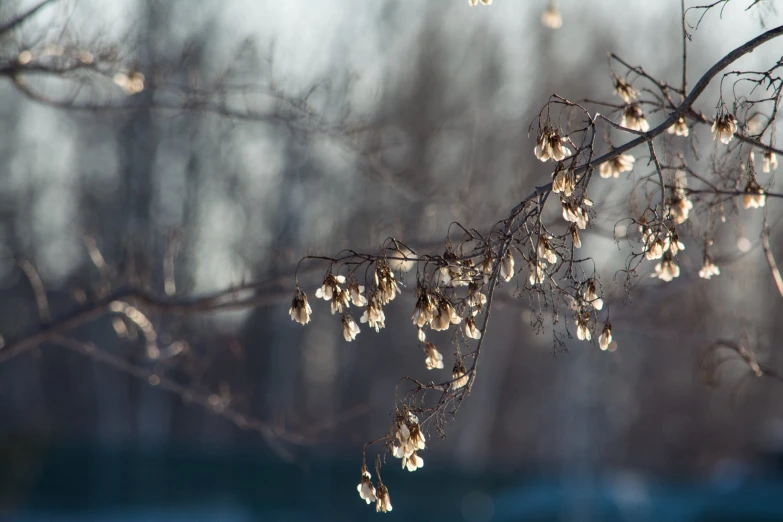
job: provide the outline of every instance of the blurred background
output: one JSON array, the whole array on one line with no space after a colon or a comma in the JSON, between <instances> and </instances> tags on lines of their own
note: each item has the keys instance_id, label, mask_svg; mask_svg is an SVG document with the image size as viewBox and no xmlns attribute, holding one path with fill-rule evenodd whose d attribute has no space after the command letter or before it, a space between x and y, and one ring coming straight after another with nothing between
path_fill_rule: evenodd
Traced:
<instances>
[{"instance_id":1,"label":"blurred background","mask_svg":"<svg viewBox=\"0 0 783 522\"><path fill-rule=\"evenodd\" d=\"M596 260L611 314L617 350L605 353L592 344L568 340L566 352L554 349L550 322L536 332L528 295L517 296L514 280L501 291L476 386L442 441L430 432L424 468L412 474L391 463L383 471L395 511L379 516L357 496L363 444L390 429L396 382L403 375L431 381L409 319L415 302L411 284L386 310L387 328L344 343L338 319L314 295L326 266L305 264L300 279L315 313L305 329L288 318L296 264L304 254L334 254L344 248L375 253L389 235L423 251L440 254L451 221L484 231L552 173L531 154L536 140L527 130L552 92L576 101L588 98L615 102L607 60L609 50L673 85L681 81L680 1L561 0L562 28L553 31L540 23L547 1L496 0L492 6L469 7L467 0L369 1L75 0L55 3L0 41L1 60L13 60L25 49L65 37L120 52L147 79L144 91L128 96L110 78L94 81L72 101L95 103L91 109L67 109L29 99L5 76L0 85L0 331L7 341L37 328L41 321L27 268L33 266L47 292L50 316L56 318L128 284L171 299L193 299L239 284L258 280L259 307L181 315L147 313L161 352L154 356L139 324L105 317L75 329L70 336L182 387L171 394L150 376L48 343L0 364L0 519L16 521L73 520L363 520L383 516L411 520L648 521L783 520L783 384L747 377L747 364L729 360L717 376L703 368L704 351L715 339L746 339L766 365L783 368L776 341L783 332L780 301L759 245L760 216L740 209L720 228L712 252L722 275L707 282L697 277L703 254L699 213L683 231L682 276L667 285L648 277L649 262L627 296L620 275L631 247L612 238L613 225L627 214L634 179L594 180L591 190L599 219L582 237L583 250ZM734 1L707 15L689 45L690 84L729 50L782 21L780 5ZM695 128L685 157L707 173L715 149L708 128ZM766 69L780 59L782 45L775 40L735 64L737 69ZM165 85L193 93L219 82L227 89L218 110L210 110ZM30 79L45 95L57 97L74 78ZM263 434L223 415L227 408L272 427ZM0 2L0 19L6 20L35 2ZM451 369L450 332L431 334ZM718 90L712 85L696 108L712 115ZM783 255L780 227L770 235L775 255ZM637 152L636 177L651 172ZM769 223L776 223L781 211L770 200Z\"/></svg>"}]
</instances>

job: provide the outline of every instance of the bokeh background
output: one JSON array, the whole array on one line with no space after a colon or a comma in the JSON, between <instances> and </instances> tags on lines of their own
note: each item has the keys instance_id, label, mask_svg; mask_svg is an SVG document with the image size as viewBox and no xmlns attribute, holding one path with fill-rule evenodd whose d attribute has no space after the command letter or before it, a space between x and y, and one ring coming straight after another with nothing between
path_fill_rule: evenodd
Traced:
<instances>
[{"instance_id":1,"label":"bokeh background","mask_svg":"<svg viewBox=\"0 0 783 522\"><path fill-rule=\"evenodd\" d=\"M97 296L104 281L85 244L89 237L105 259L112 286L135 285L165 296L166 258L176 248L173 295L186 300L244 282L260 281L264 305L235 311L177 316L149 314L163 347L179 341L186 348L166 361L148 359L144 341L131 324L123 337L109 318L78 328L72 336L225 402L282 434L275 443L191 402L79 353L48 345L0 364L0 518L7 520L368 520L378 515L357 496L363 443L385 434L391 422L395 385L402 375L430 380L409 317L415 302L410 284L387 310L387 328L344 343L338 320L312 297L326 266L306 265L301 280L314 308L313 322L304 329L287 317L297 261L306 254L333 254L347 247L374 253L389 235L425 251L440 253L450 222L485 230L552 173L531 154L536 137L527 131L550 94L614 101L607 60L609 50L672 84L680 80L681 33L679 1L561 0L563 27L554 31L540 24L544 1L496 0L491 7L469 7L464 0L398 1L76 0L56 3L0 42L2 60L10 60L42 38L55 42L66 32L94 45L112 45L135 61L149 82L144 92L128 97L108 78L79 95L111 110L67 110L29 100L5 77L0 83L0 333L8 340L40 323L34 295L18 261L34 264L46 288L53 318ZM682 276L668 285L650 278L647 264L627 296L619 274L631 247L612 238L613 225L627 214L632 179L593 181L598 220L583 237L583 250L597 260L618 346L611 354L575 340L556 351L549 324L537 333L527 295L516 296L514 281L502 289L475 387L442 441L431 432L423 469L411 474L390 462L383 473L394 507L392 518L478 522L493 520L783 520L783 387L774 381L746 379L746 365L728 362L717 381L699 369L704 349L716 339L745 337L767 365L783 367L776 349L782 331L780 301L759 245L760 215L741 210L720 227L713 252L722 274L710 281L700 280L702 218L696 212L685 231ZM767 28L781 24L782 9L767 1L746 13L747 2L736 0L708 14L690 44L690 83L725 53ZM185 99L155 89L155 79L187 88L227 80L226 104L245 114L242 118L185 106ZM715 149L707 128L696 128L685 156L707 173ZM781 58L782 44L775 40L738 62L736 68L765 69ZM41 78L36 85L53 97L73 80ZM451 368L450 332L432 335ZM696 107L710 115L718 97L713 85ZM2 19L33 4L22 0L0 4ZM779 256L783 233L773 228L771 243ZM635 177L652 171L638 159ZM306 443L291 443L285 433L304 436ZM770 223L781 215L770 200ZM149 108L163 99L170 109Z\"/></svg>"}]
</instances>

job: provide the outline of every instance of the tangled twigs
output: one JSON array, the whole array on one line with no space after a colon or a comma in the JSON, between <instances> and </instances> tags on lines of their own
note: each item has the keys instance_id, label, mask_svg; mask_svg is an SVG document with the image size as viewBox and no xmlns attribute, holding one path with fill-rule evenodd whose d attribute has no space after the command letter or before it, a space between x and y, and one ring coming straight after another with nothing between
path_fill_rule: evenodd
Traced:
<instances>
[{"instance_id":1,"label":"tangled twigs","mask_svg":"<svg viewBox=\"0 0 783 522\"><path fill-rule=\"evenodd\" d=\"M229 310L243 310L280 302L282 296L265 288L267 282L247 283L206 296L192 298L161 296L147 290L131 287L119 289L100 299L83 305L63 316L50 318L46 292L34 267L28 260L18 263L31 282L42 320L41 325L6 342L0 349L0 364L47 344L62 347L114 368L129 376L142 380L152 386L177 395L186 403L196 405L215 415L227 419L239 428L258 432L278 456L290 461L294 456L285 445L303 445L312 443L318 433L334 428L337 423L366 412L366 405L361 405L337 416L331 421L296 430L268 423L245 413L233 405L230 396L212 393L192 383L184 384L166 376L166 366L137 364L103 349L93 343L77 339L73 332L81 326L96 322L106 317L123 318L133 323L141 332L147 345L147 361L154 363L168 354L157 347L157 334L148 317L170 315L183 317ZM176 355L175 351L169 350L169 356ZM171 348L182 343L172 343Z\"/></svg>"},{"instance_id":2,"label":"tangled twigs","mask_svg":"<svg viewBox=\"0 0 783 522\"><path fill-rule=\"evenodd\" d=\"M715 341L705 349L700 364L700 368L705 378L709 383L713 383L717 382L718 374L721 366L727 362L734 360L740 360L747 365L751 376L759 377L767 377L777 381L783 383L783 375L769 365L758 361L755 353L747 347L748 342L744 341L738 343L731 340L721 339ZM720 351L727 350L733 355L727 356Z\"/></svg>"},{"instance_id":3,"label":"tangled twigs","mask_svg":"<svg viewBox=\"0 0 783 522\"><path fill-rule=\"evenodd\" d=\"M273 293L261 292L257 293L250 291L260 283L251 283L227 289L208 296L195 298L173 298L160 296L147 290L133 287L120 289L92 303L88 303L65 315L8 341L0 350L0 364L54 339L54 337L64 335L82 325L93 322L109 314L116 313L115 303L131 302L144 307L149 310L160 314L179 315L188 315L229 310L239 310L279 302L279 297Z\"/></svg>"},{"instance_id":4,"label":"tangled twigs","mask_svg":"<svg viewBox=\"0 0 783 522\"><path fill-rule=\"evenodd\" d=\"M56 2L59 0L42 0L37 4L30 8L26 11L12 18L0 26L0 36L13 30L37 14L41 10L48 5Z\"/></svg>"},{"instance_id":5,"label":"tangled twigs","mask_svg":"<svg viewBox=\"0 0 783 522\"><path fill-rule=\"evenodd\" d=\"M100 348L92 343L80 341L73 338L55 334L49 338L50 342L56 345L86 356L93 360L112 367L126 374L147 382L151 385L178 396L185 402L196 404L216 415L225 418L240 428L256 432L261 435L273 451L284 460L293 461L293 455L281 442L299 445L308 443L308 439L300 434L279 428L243 414L217 395L200 392L166 377L157 372L133 363Z\"/></svg>"},{"instance_id":6,"label":"tangled twigs","mask_svg":"<svg viewBox=\"0 0 783 522\"><path fill-rule=\"evenodd\" d=\"M412 472L424 465L419 453L424 447L422 428L431 427L443 437L446 423L455 415L476 382L497 289L527 269L528 279L517 278L517 294L527 291L537 315L533 325L543 327L543 310L550 310L554 342L562 345L564 336L572 336L567 326L560 326L561 309L573 317L578 340L587 341L596 338L601 349L615 351L616 344L594 259L575 256L582 243L579 231L587 229L596 213L587 190L597 168L602 178L615 178L634 169L635 158L628 153L639 145L646 145L654 172L641 178L638 187L657 178L656 189L647 193L647 206L638 217L628 217L637 230L637 237L627 236L631 244L641 244L641 252L631 252L625 273L634 278L643 260L658 260L652 276L668 283L681 275L676 255L686 247L676 228L688 220L694 204L688 197L741 198L745 208L763 208L768 195L775 197L756 181L752 150L763 152L764 173L777 167L775 154L781 152L767 133L776 117L779 94L752 103L774 102L765 128L751 136L720 98L715 119L708 119L693 108L708 86L729 64L783 33L783 26L771 29L731 51L709 68L687 93L687 47L683 47L682 88L675 88L612 54L609 59L629 69L625 78L612 70L616 92L626 104L600 103L621 111L620 123L554 93L537 117L535 155L541 162L556 162L551 182L537 187L485 234L460 224L449 228L442 255L415 253L391 237L376 255L346 250L333 257L313 256L301 259L326 263L324 281L314 296L330 303L332 314L340 314L345 341L354 341L362 330L349 311L352 306L365 309L360 321L377 330L386 326L384 309L400 292L400 285L415 275L415 306L412 320L427 357L425 363L428 370L444 369L443 356L424 330L447 331L452 324L457 330L452 336L454 363L450 380L426 382L412 377L399 380L410 389L395 391L395 419L388 434L364 446L380 445ZM686 165L682 151L678 155L681 165L669 165L659 159L671 157L667 141L654 142L665 133L687 138L692 124L711 124L714 139L727 146L733 138L749 153L729 188L726 182L714 182ZM290 309L291 319L305 325L313 310L297 278L296 293ZM699 274L705 280L720 274L707 250L713 241L704 238L704 264ZM545 206L558 197L565 225L544 221ZM359 492L368 503L374 488L364 464ZM663 122L651 129L642 106L665 112ZM604 126L609 150L598 156L595 143L598 125ZM755 372L766 370L746 351L738 350ZM654 85L640 90L629 83L629 76ZM616 147L611 142L610 131L630 140ZM707 188L687 186L689 175ZM563 132L560 119L567 119L569 132ZM437 392L437 400L428 399L427 392ZM479 329L476 321L481 313L485 317ZM376 473L385 459L376 458ZM658 189L661 197L651 202Z\"/></svg>"},{"instance_id":7,"label":"tangled twigs","mask_svg":"<svg viewBox=\"0 0 783 522\"><path fill-rule=\"evenodd\" d=\"M766 259L770 269L779 294L783 297L783 280L770 246L769 239L769 228L767 222L766 213L764 219L763 228L761 236L761 244L765 254Z\"/></svg>"}]
</instances>

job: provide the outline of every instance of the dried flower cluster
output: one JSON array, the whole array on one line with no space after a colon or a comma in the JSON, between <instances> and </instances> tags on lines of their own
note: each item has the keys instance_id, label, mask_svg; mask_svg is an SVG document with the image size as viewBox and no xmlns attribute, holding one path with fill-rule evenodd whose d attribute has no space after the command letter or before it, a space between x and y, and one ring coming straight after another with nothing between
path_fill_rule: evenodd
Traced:
<instances>
[{"instance_id":1,"label":"dried flower cluster","mask_svg":"<svg viewBox=\"0 0 783 522\"><path fill-rule=\"evenodd\" d=\"M396 414L388 439L388 450L395 457L401 459L403 468L411 472L424 467L424 460L418 453L426 449L425 438L416 415L409 411L401 411ZM361 481L357 486L360 497L368 504L376 502L376 512L390 512L392 508L388 488L382 483L379 475L377 492L372 482L372 478L365 464L363 463ZM380 458L375 466L377 471L380 467Z\"/></svg>"},{"instance_id":2,"label":"dried flower cluster","mask_svg":"<svg viewBox=\"0 0 783 522\"><path fill-rule=\"evenodd\" d=\"M673 255L670 251L666 251L663 255L662 259L655 267L655 273L650 275L652 277L656 277L666 282L670 282L675 278L679 277L680 273L680 269L676 262Z\"/></svg>"},{"instance_id":3,"label":"dried flower cluster","mask_svg":"<svg viewBox=\"0 0 783 522\"><path fill-rule=\"evenodd\" d=\"M778 166L778 162L777 155L773 152L767 151L763 154L763 158L762 173L769 173L776 170Z\"/></svg>"},{"instance_id":4,"label":"dried flower cluster","mask_svg":"<svg viewBox=\"0 0 783 522\"><path fill-rule=\"evenodd\" d=\"M360 483L357 487L357 491L359 492L361 498L366 501L367 504L377 501L376 490L371 481L371 475L365 466L362 471L362 478Z\"/></svg>"},{"instance_id":5,"label":"dried flower cluster","mask_svg":"<svg viewBox=\"0 0 783 522\"><path fill-rule=\"evenodd\" d=\"M515 273L514 270L514 260L513 255L509 249L503 257L501 261L500 268L500 275L506 283L512 279Z\"/></svg>"},{"instance_id":6,"label":"dried flower cluster","mask_svg":"<svg viewBox=\"0 0 783 522\"><path fill-rule=\"evenodd\" d=\"M582 310L576 315L577 337L579 340L583 340L590 341L592 338L589 324L590 316L589 312L586 310Z\"/></svg>"},{"instance_id":7,"label":"dried flower cluster","mask_svg":"<svg viewBox=\"0 0 783 522\"><path fill-rule=\"evenodd\" d=\"M615 78L615 93L627 104L633 103L633 100L637 99L640 93L632 85L619 76Z\"/></svg>"},{"instance_id":8,"label":"dried flower cluster","mask_svg":"<svg viewBox=\"0 0 783 522\"><path fill-rule=\"evenodd\" d=\"M580 203L576 198L568 198L561 196L562 214L563 218L567 221L575 224L580 229L584 230L587 226L589 218L586 207L591 207L593 204L589 198L583 197Z\"/></svg>"},{"instance_id":9,"label":"dried flower cluster","mask_svg":"<svg viewBox=\"0 0 783 522\"><path fill-rule=\"evenodd\" d=\"M620 126L639 132L645 132L649 131L650 127L644 113L639 105L635 103L633 103L626 106L623 111L620 123Z\"/></svg>"},{"instance_id":10,"label":"dried flower cluster","mask_svg":"<svg viewBox=\"0 0 783 522\"><path fill-rule=\"evenodd\" d=\"M380 329L385 327L385 314L382 308L379 294L375 292L372 296L363 314L360 319L360 323L366 323L378 333Z\"/></svg>"},{"instance_id":11,"label":"dried flower cluster","mask_svg":"<svg viewBox=\"0 0 783 522\"><path fill-rule=\"evenodd\" d=\"M454 366L452 372L452 376L451 389L456 390L463 388L469 383L469 375L461 360L458 359Z\"/></svg>"},{"instance_id":12,"label":"dried flower cluster","mask_svg":"<svg viewBox=\"0 0 783 522\"><path fill-rule=\"evenodd\" d=\"M621 173L630 172L633 168L635 160L633 156L626 154L622 154L600 165L599 170L600 176L603 178L618 178Z\"/></svg>"},{"instance_id":13,"label":"dried flower cluster","mask_svg":"<svg viewBox=\"0 0 783 522\"><path fill-rule=\"evenodd\" d=\"M437 369L444 369L443 356L437 349L434 344L430 342L425 342L425 352L427 356L425 360L425 365L428 370Z\"/></svg>"},{"instance_id":14,"label":"dried flower cluster","mask_svg":"<svg viewBox=\"0 0 783 522\"><path fill-rule=\"evenodd\" d=\"M584 301L595 309L598 310L602 310L603 306L603 300L599 297L597 292L596 281L593 279L589 279L585 285L584 294Z\"/></svg>"},{"instance_id":15,"label":"dried flower cluster","mask_svg":"<svg viewBox=\"0 0 783 522\"><path fill-rule=\"evenodd\" d=\"M376 512L388 512L392 511L392 507L387 487L383 484L379 484L377 501L376 504Z\"/></svg>"},{"instance_id":16,"label":"dried flower cluster","mask_svg":"<svg viewBox=\"0 0 783 522\"><path fill-rule=\"evenodd\" d=\"M675 123L670 126L667 130L668 134L685 137L689 136L689 130L685 118L679 117Z\"/></svg>"},{"instance_id":17,"label":"dried flower cluster","mask_svg":"<svg viewBox=\"0 0 783 522\"><path fill-rule=\"evenodd\" d=\"M316 297L329 302L332 314L342 313L341 323L344 339L349 342L354 340L361 331L353 316L347 311L351 304L357 307L366 307L360 319L361 323L366 323L377 332L385 326L385 315L382 306L393 300L399 294L400 289L393 272L385 261L379 261L376 265L372 290L368 299L365 294L365 286L361 285L354 281L344 287L347 278L342 275L334 275L329 272L316 292ZM289 313L292 319L303 325L309 323L312 311L308 303L306 295L298 286Z\"/></svg>"},{"instance_id":18,"label":"dried flower cluster","mask_svg":"<svg viewBox=\"0 0 783 522\"><path fill-rule=\"evenodd\" d=\"M575 188L576 181L575 176L572 170L563 168L561 168L554 173L553 174L552 192L556 194L561 194L565 197L569 197L572 195Z\"/></svg>"},{"instance_id":19,"label":"dried flower cluster","mask_svg":"<svg viewBox=\"0 0 783 522\"><path fill-rule=\"evenodd\" d=\"M720 270L712 261L709 256L705 254L704 258L703 265L699 272L699 277L709 280L712 276L716 275L720 275Z\"/></svg>"},{"instance_id":20,"label":"dried flower cluster","mask_svg":"<svg viewBox=\"0 0 783 522\"><path fill-rule=\"evenodd\" d=\"M768 175L778 167L772 124L752 130L747 121L737 122L743 106L736 101L730 114L721 95L713 123L694 104L687 88L656 80L640 67L631 66L612 54L609 63L622 65L626 73L611 71L614 92L624 103L574 102L553 94L528 131L537 131L533 153L540 162L555 161L551 184L539 186L487 232L468 229L457 222L459 238L450 227L443 255L417 255L391 238L379 255L353 253L330 261L330 268L315 296L330 302L332 314L341 314L344 338L353 341L361 330L348 311L352 305L364 309L360 322L378 331L386 326L384 308L401 290L394 273L415 272L415 301L410 319L424 353L424 368L434 373L451 367L450 379L427 383L412 377L401 380L409 388L395 394L395 418L389 434L376 440L410 472L423 468L424 426L442 434L447 422L471 390L477 377L477 362L487 338L487 326L495 290L510 283L516 287L514 294L528 293L539 303L532 322L541 329L544 309L551 309L555 346L566 336L597 344L601 351L612 352L618 348L609 314L613 303L593 258L581 256L582 232L606 211L599 199L595 207L587 192L591 183L602 184L596 173L616 186L631 185L628 201L632 214L615 227L615 239L625 238L632 246L625 269L629 283L643 269L657 282L671 282L681 275L681 260L685 245L679 234L702 235L704 260L698 274L705 280L721 274L708 252L717 229L730 213L723 210L729 205L761 209L774 194L764 189L773 183L765 177L758 181L751 150L763 151L761 171ZM713 147L711 172L694 163L685 147L698 145L696 128L712 123L713 139L727 145L736 137L730 148ZM383 512L392 510L387 487L381 484L378 458L376 486L364 465L358 491L361 498ZM305 295L298 286L290 310L291 319L306 325L312 314ZM449 332L453 342L453 358L437 349L432 332ZM553 1L542 15L543 24L556 29L563 22ZM589 103L620 110L619 125L584 106ZM643 109L665 119L653 131ZM371 281L356 280L361 268L373 276ZM741 153L750 155L747 167L736 159ZM783 80L770 86L779 98ZM609 151L600 153L601 135ZM564 221L549 218L556 209ZM569 321L560 321L564 309Z\"/></svg>"},{"instance_id":21,"label":"dried flower cluster","mask_svg":"<svg viewBox=\"0 0 783 522\"><path fill-rule=\"evenodd\" d=\"M125 94L130 96L142 92L145 86L145 77L141 72L135 71L131 71L129 72L119 72L114 75L113 79L114 83L122 89Z\"/></svg>"},{"instance_id":22,"label":"dried flower cluster","mask_svg":"<svg viewBox=\"0 0 783 522\"><path fill-rule=\"evenodd\" d=\"M541 21L544 26L551 29L559 29L562 25L562 16L554 0L551 0L541 15Z\"/></svg>"},{"instance_id":23,"label":"dried flower cluster","mask_svg":"<svg viewBox=\"0 0 783 522\"><path fill-rule=\"evenodd\" d=\"M344 284L346 279L341 275L335 276L329 273L324 280L321 287L316 292L316 297L327 301L331 301L331 314L340 313L350 306L350 300L349 293L344 290L340 285Z\"/></svg>"},{"instance_id":24,"label":"dried flower cluster","mask_svg":"<svg viewBox=\"0 0 783 522\"><path fill-rule=\"evenodd\" d=\"M737 126L736 121L733 115L719 112L716 116L712 126L713 140L719 139L721 143L728 145L737 131Z\"/></svg>"},{"instance_id":25,"label":"dried flower cluster","mask_svg":"<svg viewBox=\"0 0 783 522\"><path fill-rule=\"evenodd\" d=\"M411 472L423 467L424 463L422 458L416 452L425 450L425 438L420 428L418 418L412 413L408 411L406 414L398 413L395 423L392 427L390 446L390 451L393 456L402 460L402 467L407 469Z\"/></svg>"},{"instance_id":26,"label":"dried flower cluster","mask_svg":"<svg viewBox=\"0 0 783 522\"><path fill-rule=\"evenodd\" d=\"M308 302L307 296L297 287L296 293L293 299L289 312L289 314L292 320L304 325L309 324L312 310Z\"/></svg>"},{"instance_id":27,"label":"dried flower cluster","mask_svg":"<svg viewBox=\"0 0 783 522\"><path fill-rule=\"evenodd\" d=\"M534 151L536 158L543 162L550 160L561 161L570 155L570 151L564 145L568 142L567 138L562 137L559 132L546 127L539 134Z\"/></svg>"},{"instance_id":28,"label":"dried flower cluster","mask_svg":"<svg viewBox=\"0 0 783 522\"><path fill-rule=\"evenodd\" d=\"M764 207L766 202L766 195L760 185L756 181L755 179L751 178L748 182L744 190L743 201L744 208L747 209L753 208L755 209Z\"/></svg>"},{"instance_id":29,"label":"dried flower cluster","mask_svg":"<svg viewBox=\"0 0 783 522\"><path fill-rule=\"evenodd\" d=\"M675 179L671 189L666 208L667 213L677 225L681 224L688 220L689 214L693 207L693 202L687 197L687 178L685 172L678 169L675 173Z\"/></svg>"},{"instance_id":30,"label":"dried flower cluster","mask_svg":"<svg viewBox=\"0 0 783 522\"><path fill-rule=\"evenodd\" d=\"M601 350L608 350L609 346L612 341L612 326L608 321L605 325L603 330L599 338L599 346Z\"/></svg>"}]
</instances>

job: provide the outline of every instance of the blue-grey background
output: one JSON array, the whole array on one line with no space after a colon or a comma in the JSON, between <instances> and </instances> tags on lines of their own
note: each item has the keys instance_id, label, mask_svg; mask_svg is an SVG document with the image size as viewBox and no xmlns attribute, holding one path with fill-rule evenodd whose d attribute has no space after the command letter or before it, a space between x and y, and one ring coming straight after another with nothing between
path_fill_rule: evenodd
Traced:
<instances>
[{"instance_id":1,"label":"blue-grey background","mask_svg":"<svg viewBox=\"0 0 783 522\"><path fill-rule=\"evenodd\" d=\"M387 329L344 343L337 320L312 298L321 271L307 272L302 282L314 308L314 321L304 329L287 318L296 263L304 254L332 254L348 246L374 252L389 235L438 253L451 221L485 230L552 173L534 158L528 127L552 91L571 99L600 98L615 102L605 54L610 50L675 84L681 78L679 1L562 0L563 29L552 31L539 23L546 1L496 0L491 7L468 7L466 0L228 0L73 0L57 2L0 44L3 61L43 39L101 47L113 45L145 72L150 88L129 98L110 81L92 80L85 96L121 110L66 110L29 100L5 77L0 82L0 331L7 339L38 324L35 300L16 260L32 260L48 290L53 316L72 309L79 290L91 297L100 278L82 238L94 237L117 282L142 285L162 295L167 237L177 236L176 291L180 297L204 295L244 281L266 281L267 305L245 310L178 318L151 316L163 343L186 340L190 351L159 371L202 392L224 394L247 415L308 438L308 444L284 444L287 457L273 451L264 439L173 395L77 353L50 345L0 365L0 517L10 520L359 520L378 516L358 498L362 444L388 430L395 384L402 374L430 380L408 319L414 304L410 285L387 311ZM783 407L777 382L746 381L743 364L725 364L718 387L707 386L699 370L700 353L714 338L748 336L764 362L779 366L780 303L758 244L760 215L741 212L722 227L713 250L722 274L708 283L696 277L702 260L698 213L684 232L683 276L666 286L643 273L629 300L614 277L630 250L611 239L612 225L625 214L632 180L595 180L591 190L599 218L582 243L598 263L619 349L611 354L575 340L555 356L549 326L536 335L527 297L516 298L511 284L499 302L476 387L442 442L432 432L423 469L411 474L390 463L384 474L397 518L412 520L684 520L783 520ZM772 1L745 13L746 2L736 0L706 17L690 45L690 85L712 62L763 29L781 23ZM152 86L156 74L169 84L209 86L226 74L229 106L254 117L236 118L207 111L146 109L151 101L183 102ZM119 338L107 320L77 329L73 336L147 366L142 340ZM708 128L696 129L688 159L708 170L714 147ZM766 68L780 58L781 42L772 42L738 62L736 68ZM39 88L54 97L79 80L39 78ZM301 99L310 90L307 118L283 108L280 96ZM0 2L3 20L33 2ZM718 89L712 85L697 108L713 112ZM433 337L451 366L448 332ZM781 213L770 200L770 223ZM636 176L651 170L638 159ZM772 233L779 253L783 234Z\"/></svg>"}]
</instances>

